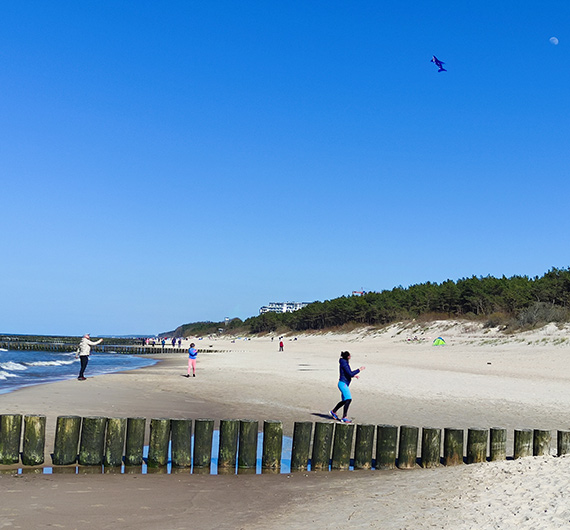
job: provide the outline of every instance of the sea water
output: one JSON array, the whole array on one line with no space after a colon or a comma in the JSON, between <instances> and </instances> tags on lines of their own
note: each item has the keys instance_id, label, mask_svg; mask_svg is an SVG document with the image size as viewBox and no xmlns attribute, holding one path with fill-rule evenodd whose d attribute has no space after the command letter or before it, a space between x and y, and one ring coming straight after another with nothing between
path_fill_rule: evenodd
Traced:
<instances>
[{"instance_id":1,"label":"sea water","mask_svg":"<svg viewBox=\"0 0 570 530\"><path fill-rule=\"evenodd\" d=\"M0 394L8 393L23 387L77 378L80 367L80 361L75 358L75 353L65 353L38 351L0 350ZM156 364L157 360L138 357L131 355L107 353L91 353L86 373L87 377L135 369Z\"/></svg>"}]
</instances>

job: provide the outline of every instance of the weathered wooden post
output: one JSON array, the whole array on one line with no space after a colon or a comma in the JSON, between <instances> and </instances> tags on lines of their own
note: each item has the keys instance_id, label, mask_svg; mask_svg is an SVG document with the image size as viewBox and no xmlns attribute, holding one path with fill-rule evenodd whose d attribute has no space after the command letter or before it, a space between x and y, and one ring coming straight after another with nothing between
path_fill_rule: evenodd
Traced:
<instances>
[{"instance_id":1,"label":"weathered wooden post","mask_svg":"<svg viewBox=\"0 0 570 530\"><path fill-rule=\"evenodd\" d=\"M210 470L213 440L214 420L212 419L202 419L195 419L194 449L193 462L193 468L196 470L202 470L206 472Z\"/></svg>"},{"instance_id":2,"label":"weathered wooden post","mask_svg":"<svg viewBox=\"0 0 570 530\"><path fill-rule=\"evenodd\" d=\"M417 448L418 444L419 430L417 427L409 426L401 426L400 431L400 435L398 459L398 468L403 469L410 469L415 467L417 458Z\"/></svg>"},{"instance_id":3,"label":"weathered wooden post","mask_svg":"<svg viewBox=\"0 0 570 530\"><path fill-rule=\"evenodd\" d=\"M192 461L192 419L171 419L171 452L172 466L178 468L187 468L191 467Z\"/></svg>"},{"instance_id":4,"label":"weathered wooden post","mask_svg":"<svg viewBox=\"0 0 570 530\"><path fill-rule=\"evenodd\" d=\"M328 470L330 461L331 449L333 436L334 424L330 422L316 422L315 426L312 457L311 460L311 470Z\"/></svg>"},{"instance_id":5,"label":"weathered wooden post","mask_svg":"<svg viewBox=\"0 0 570 530\"><path fill-rule=\"evenodd\" d=\"M507 433L506 429L502 428L490 428L490 460L493 461L506 460L506 449Z\"/></svg>"},{"instance_id":6,"label":"weathered wooden post","mask_svg":"<svg viewBox=\"0 0 570 530\"><path fill-rule=\"evenodd\" d=\"M168 453L170 437L170 419L164 418L153 418L150 423L150 431L149 448L147 462L147 466L151 468L166 466L168 462Z\"/></svg>"},{"instance_id":7,"label":"weathered wooden post","mask_svg":"<svg viewBox=\"0 0 570 530\"><path fill-rule=\"evenodd\" d=\"M125 440L127 421L125 418L107 418L107 427L105 441L105 445L104 466L113 467L121 466L123 462L123 456L125 445Z\"/></svg>"},{"instance_id":8,"label":"weathered wooden post","mask_svg":"<svg viewBox=\"0 0 570 530\"><path fill-rule=\"evenodd\" d=\"M236 469L239 432L239 420L233 420L228 419L220 421L220 425L219 434L220 438L219 442L218 471L223 470L234 473Z\"/></svg>"},{"instance_id":9,"label":"weathered wooden post","mask_svg":"<svg viewBox=\"0 0 570 530\"><path fill-rule=\"evenodd\" d=\"M470 428L468 430L466 460L468 464L485 462L487 457L487 452L488 430L479 428Z\"/></svg>"},{"instance_id":10,"label":"weathered wooden post","mask_svg":"<svg viewBox=\"0 0 570 530\"><path fill-rule=\"evenodd\" d=\"M371 424L358 424L356 428L355 455L354 453L354 469L371 469L372 467L373 447L375 426Z\"/></svg>"},{"instance_id":11,"label":"weathered wooden post","mask_svg":"<svg viewBox=\"0 0 570 530\"><path fill-rule=\"evenodd\" d=\"M462 429L448 428L444 428L444 464L447 466L455 466L463 463L464 441L464 432Z\"/></svg>"},{"instance_id":12,"label":"weathered wooden post","mask_svg":"<svg viewBox=\"0 0 570 530\"><path fill-rule=\"evenodd\" d=\"M335 427L333 449L332 456L331 469L346 470L350 469L350 459L354 434L354 424L348 423L340 423Z\"/></svg>"},{"instance_id":13,"label":"weathered wooden post","mask_svg":"<svg viewBox=\"0 0 570 530\"><path fill-rule=\"evenodd\" d=\"M551 432L548 430L534 430L533 435L533 456L542 456L550 454Z\"/></svg>"},{"instance_id":14,"label":"weathered wooden post","mask_svg":"<svg viewBox=\"0 0 570 530\"><path fill-rule=\"evenodd\" d=\"M127 418L126 448L125 446L125 466L139 466L143 464L143 457L144 441L146 422L146 418L135 417Z\"/></svg>"},{"instance_id":15,"label":"weathered wooden post","mask_svg":"<svg viewBox=\"0 0 570 530\"><path fill-rule=\"evenodd\" d=\"M295 422L294 426L292 446L291 463L291 470L304 470L308 469L312 428L312 422Z\"/></svg>"},{"instance_id":16,"label":"weathered wooden post","mask_svg":"<svg viewBox=\"0 0 570 530\"><path fill-rule=\"evenodd\" d=\"M532 456L533 446L533 431L530 429L515 429L514 434L514 459Z\"/></svg>"},{"instance_id":17,"label":"weathered wooden post","mask_svg":"<svg viewBox=\"0 0 570 530\"><path fill-rule=\"evenodd\" d=\"M239 442L238 453L238 469L256 469L257 459L258 424L258 422L254 420L240 420Z\"/></svg>"},{"instance_id":18,"label":"weathered wooden post","mask_svg":"<svg viewBox=\"0 0 570 530\"><path fill-rule=\"evenodd\" d=\"M283 429L282 422L273 420L264 420L263 435L262 465L262 469L279 471L281 467L281 462L283 438Z\"/></svg>"},{"instance_id":19,"label":"weathered wooden post","mask_svg":"<svg viewBox=\"0 0 570 530\"><path fill-rule=\"evenodd\" d=\"M44 464L46 415L26 415L24 418L24 432L22 458L22 464L31 466Z\"/></svg>"},{"instance_id":20,"label":"weathered wooden post","mask_svg":"<svg viewBox=\"0 0 570 530\"><path fill-rule=\"evenodd\" d=\"M22 414L4 414L0 416L0 464L13 464L19 462L20 454L20 445L22 425Z\"/></svg>"},{"instance_id":21,"label":"weathered wooden post","mask_svg":"<svg viewBox=\"0 0 570 530\"><path fill-rule=\"evenodd\" d=\"M441 429L433 428L423 428L422 431L421 460L422 467L427 468L436 467L440 465L441 437Z\"/></svg>"},{"instance_id":22,"label":"weathered wooden post","mask_svg":"<svg viewBox=\"0 0 570 530\"><path fill-rule=\"evenodd\" d=\"M56 426L54 446L54 451L52 461L54 465L68 465L73 464L77 461L79 440L81 425L81 417L77 416L59 416L56 421Z\"/></svg>"},{"instance_id":23,"label":"weathered wooden post","mask_svg":"<svg viewBox=\"0 0 570 530\"><path fill-rule=\"evenodd\" d=\"M570 431L566 430L557 430L557 455L560 456L570 454Z\"/></svg>"},{"instance_id":24,"label":"weathered wooden post","mask_svg":"<svg viewBox=\"0 0 570 530\"><path fill-rule=\"evenodd\" d=\"M78 461L80 465L93 466L101 466L103 462L106 420L106 417L83 417Z\"/></svg>"},{"instance_id":25,"label":"weathered wooden post","mask_svg":"<svg viewBox=\"0 0 570 530\"><path fill-rule=\"evenodd\" d=\"M376 454L376 469L392 469L396 467L397 448L398 438L398 427L393 425L377 425L377 431Z\"/></svg>"}]
</instances>

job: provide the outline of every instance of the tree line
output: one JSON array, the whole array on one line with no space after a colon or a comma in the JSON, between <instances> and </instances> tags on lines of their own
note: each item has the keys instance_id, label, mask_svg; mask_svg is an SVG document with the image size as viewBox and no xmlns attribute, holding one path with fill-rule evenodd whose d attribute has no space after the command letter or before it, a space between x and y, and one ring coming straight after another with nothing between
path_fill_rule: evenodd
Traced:
<instances>
[{"instance_id":1,"label":"tree line","mask_svg":"<svg viewBox=\"0 0 570 530\"><path fill-rule=\"evenodd\" d=\"M395 322L421 318L429 319L444 318L467 318L483 320L488 326L502 326L513 329L533 326L548 322L566 322L570 320L570 268L553 268L540 277L517 276L496 278L492 276L463 278L455 281L449 279L441 283L428 282L404 287L400 286L379 292L368 292L361 296L345 296L321 302L315 302L293 313L265 313L244 320L234 319L226 326L222 323L202 323L188 324L178 329L185 334L215 333L220 327L234 332L257 333L292 330L291 331L323 330L348 325L385 325Z\"/></svg>"}]
</instances>

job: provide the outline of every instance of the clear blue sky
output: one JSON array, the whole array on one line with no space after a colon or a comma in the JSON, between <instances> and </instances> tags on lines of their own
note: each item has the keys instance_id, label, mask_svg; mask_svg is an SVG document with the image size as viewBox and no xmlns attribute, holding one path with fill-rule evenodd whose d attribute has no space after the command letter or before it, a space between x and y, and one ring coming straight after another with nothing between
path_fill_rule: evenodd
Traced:
<instances>
[{"instance_id":1,"label":"clear blue sky","mask_svg":"<svg viewBox=\"0 0 570 530\"><path fill-rule=\"evenodd\" d=\"M21 1L0 5L0 160L1 184L0 333L117 334L162 332L188 322L252 316L269 301L309 301L331 299L360 289L377 290L476 275L543 275L550 267L569 267L570 1L439 2L365 1ZM435 53L449 71L440 73L430 59Z\"/></svg>"}]
</instances>

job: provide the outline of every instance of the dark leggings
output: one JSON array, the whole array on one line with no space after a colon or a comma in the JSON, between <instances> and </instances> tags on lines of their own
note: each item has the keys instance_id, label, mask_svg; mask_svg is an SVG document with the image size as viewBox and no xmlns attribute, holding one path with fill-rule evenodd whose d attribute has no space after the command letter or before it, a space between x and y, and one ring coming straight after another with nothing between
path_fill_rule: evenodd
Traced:
<instances>
[{"instance_id":1,"label":"dark leggings","mask_svg":"<svg viewBox=\"0 0 570 530\"><path fill-rule=\"evenodd\" d=\"M347 417L348 409L352 400L353 399L348 399L346 400L341 401L334 407L333 411L335 414L339 408L344 407L343 412L343 417Z\"/></svg>"},{"instance_id":2,"label":"dark leggings","mask_svg":"<svg viewBox=\"0 0 570 530\"><path fill-rule=\"evenodd\" d=\"M84 373L88 363L89 359L90 358L86 355L82 356L80 356L81 367L80 369L79 378L84 377Z\"/></svg>"}]
</instances>

